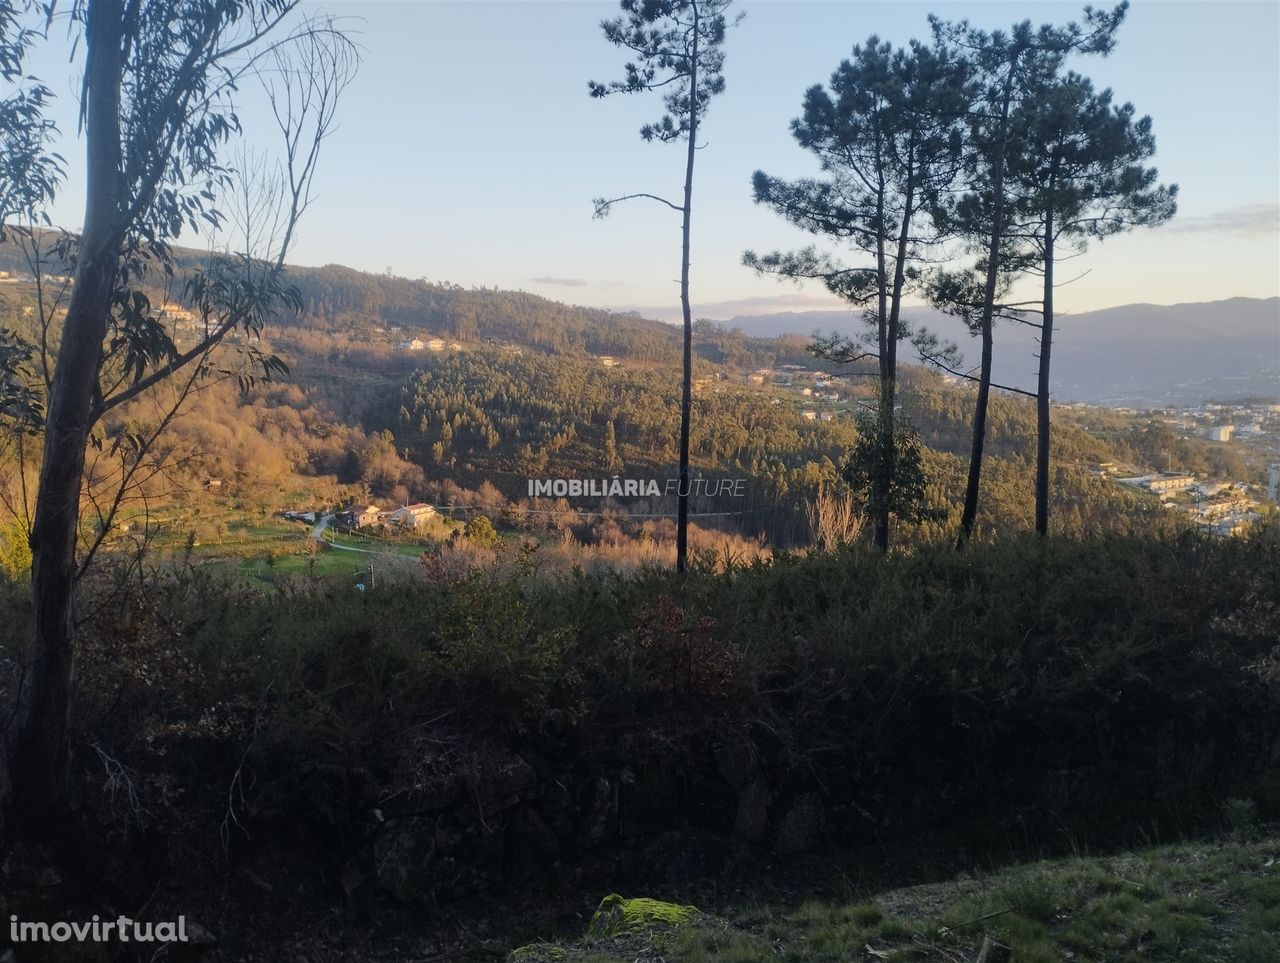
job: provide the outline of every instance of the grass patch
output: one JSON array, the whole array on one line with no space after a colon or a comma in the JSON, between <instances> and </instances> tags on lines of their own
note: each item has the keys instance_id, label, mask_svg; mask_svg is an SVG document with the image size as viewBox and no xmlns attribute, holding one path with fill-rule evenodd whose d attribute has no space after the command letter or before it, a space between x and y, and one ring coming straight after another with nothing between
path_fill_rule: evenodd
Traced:
<instances>
[{"instance_id":1,"label":"grass patch","mask_svg":"<svg viewBox=\"0 0 1280 963\"><path fill-rule=\"evenodd\" d=\"M985 937L1007 945L1017 963L1180 961L1229 960L1233 963L1273 963L1280 958L1280 837L1253 840L1190 844L1104 858L1078 858L1009 867L975 884L941 884L944 899L938 902L938 884L890 892L857 904L811 900L789 910L755 914L752 922L736 927L709 915L662 934L646 934L641 940L607 946L574 944L561 947L569 963L621 963L656 955L682 963L832 963L848 961L935 961L939 963L975 960ZM916 904L929 910L913 913Z\"/></svg>"}]
</instances>

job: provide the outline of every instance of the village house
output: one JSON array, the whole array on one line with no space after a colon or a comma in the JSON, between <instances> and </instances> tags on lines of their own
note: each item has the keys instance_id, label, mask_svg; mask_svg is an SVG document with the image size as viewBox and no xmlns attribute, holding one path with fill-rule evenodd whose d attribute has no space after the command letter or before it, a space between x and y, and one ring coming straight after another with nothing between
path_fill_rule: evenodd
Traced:
<instances>
[{"instance_id":1,"label":"village house","mask_svg":"<svg viewBox=\"0 0 1280 963\"><path fill-rule=\"evenodd\" d=\"M382 518L382 511L375 505L352 505L340 514L340 520L345 526L358 528L376 526Z\"/></svg>"},{"instance_id":2,"label":"village house","mask_svg":"<svg viewBox=\"0 0 1280 963\"><path fill-rule=\"evenodd\" d=\"M430 351L438 353L444 350L445 346L444 340L439 338L434 338L426 342L426 346Z\"/></svg>"},{"instance_id":3,"label":"village house","mask_svg":"<svg viewBox=\"0 0 1280 963\"><path fill-rule=\"evenodd\" d=\"M416 503L412 505L407 505L385 514L385 519L391 523L403 528L416 529L429 521L437 515L435 508L431 505L424 503Z\"/></svg>"}]
</instances>

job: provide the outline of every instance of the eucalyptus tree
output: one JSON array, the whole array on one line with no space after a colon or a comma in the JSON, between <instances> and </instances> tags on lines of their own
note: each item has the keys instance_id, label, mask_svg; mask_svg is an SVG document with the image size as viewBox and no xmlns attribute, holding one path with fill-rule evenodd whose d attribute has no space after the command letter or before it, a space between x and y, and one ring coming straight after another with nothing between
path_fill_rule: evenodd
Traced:
<instances>
[{"instance_id":1,"label":"eucalyptus tree","mask_svg":"<svg viewBox=\"0 0 1280 963\"><path fill-rule=\"evenodd\" d=\"M50 148L57 127L44 115L52 93L46 85L26 72L26 63L31 47L42 39L53 14L50 5L0 0L0 81L4 86L4 95L0 97L0 243L12 240L15 235L24 233L24 226L38 219L38 213L53 198L62 177L62 158ZM35 433L43 415L42 400L31 388L35 346L16 331L0 327L0 419L22 443L23 436Z\"/></svg>"},{"instance_id":2,"label":"eucalyptus tree","mask_svg":"<svg viewBox=\"0 0 1280 963\"><path fill-rule=\"evenodd\" d=\"M1069 257L1082 252L1091 238L1099 239L1140 226L1155 226L1171 218L1176 210L1177 186L1159 185L1157 169L1143 164L1156 153L1151 117L1136 118L1133 104L1116 105L1111 90L1096 92L1088 78L1071 72L1050 82L1023 105L1014 126L1021 132L1009 154L1008 177L1015 184L1009 234L1020 239L1042 277L1039 330L1040 347L1037 380L1037 441L1035 479L1035 529L1039 536L1048 534L1050 471L1050 369L1055 320L1054 291L1059 248L1065 248Z\"/></svg>"},{"instance_id":3,"label":"eucalyptus tree","mask_svg":"<svg viewBox=\"0 0 1280 963\"><path fill-rule=\"evenodd\" d=\"M1002 277L1009 278L1016 266L1010 258L1026 258L1006 233L1014 185L1006 180L1011 147L1025 132L1026 105L1059 74L1068 55L1082 53L1108 54L1114 47L1114 35L1127 11L1127 0L1108 12L1085 7L1083 25L1072 22L1062 27L1046 24L1034 29L1030 21L1019 22L1008 32L979 30L966 21L950 22L930 17L936 41L956 46L975 68L979 83L968 113L964 172L965 190L957 197L942 197L934 216L964 238L980 255L977 268L982 278L980 303L963 305L972 329L982 342L968 473L957 546L962 548L972 535L978 505L993 356L993 323L998 314L998 298Z\"/></svg>"},{"instance_id":4,"label":"eucalyptus tree","mask_svg":"<svg viewBox=\"0 0 1280 963\"><path fill-rule=\"evenodd\" d=\"M692 315L690 297L690 263L693 184L698 133L712 98L726 89L723 74L724 44L730 23L726 15L734 0L620 0L621 15L601 23L605 39L636 58L625 64L623 79L606 83L588 81L589 95L600 98L620 93L663 91L663 115L642 127L639 134L646 141L686 143L683 200L680 204L656 194L644 192L594 200L596 218L605 217L618 202L640 198L653 200L678 212L682 219L681 302L683 321L683 371L681 392L677 510L677 572L686 572L688 547L689 445L692 402Z\"/></svg>"},{"instance_id":5,"label":"eucalyptus tree","mask_svg":"<svg viewBox=\"0 0 1280 963\"><path fill-rule=\"evenodd\" d=\"M16 722L7 734L15 813L31 819L65 804L76 633L76 588L101 540L81 550L81 501L87 449L109 447L135 467L199 382L208 378L269 376L284 369L280 360L249 347L236 368L219 361L214 351L237 328L251 341L278 312L299 307L298 295L284 280L284 263L298 219L309 204L320 144L331 128L336 101L355 70L355 48L329 18L296 18L297 0L79 0L70 7L71 33L84 52L79 114L85 149L86 194L82 233L57 238L54 253L73 267L74 277L59 335L45 318L43 330L57 341L42 344L43 450L31 536L34 649L20 688ZM251 172L235 168L225 155L241 129L238 111L246 82L261 79L284 145L277 178L254 191L243 187ZM178 276L201 324L194 344L181 349L157 318L143 285ZM241 207L244 249L195 264L179 262L169 245L184 232L226 229L228 210ZM103 427L121 406L166 383L174 385L175 403L152 429L138 434Z\"/></svg>"},{"instance_id":6,"label":"eucalyptus tree","mask_svg":"<svg viewBox=\"0 0 1280 963\"><path fill-rule=\"evenodd\" d=\"M873 446L860 445L858 478L871 486L866 502L877 547L887 552L890 542L890 516L905 506L896 487L915 492L917 481L897 470L903 432L894 427L898 344L909 334L901 313L903 297L909 292L921 257L941 240L928 212L953 182L962 153L962 128L969 91L969 65L946 44L925 45L917 42L897 51L873 35L835 69L828 89L818 84L806 92L802 116L791 123L792 136L819 159L823 176L788 181L757 170L753 178L754 198L806 232L846 245L868 260L848 267L834 255L811 246L800 251L743 254L746 266L792 280L817 279L840 298L863 308L871 330L867 337L819 337L810 350L840 364L873 357L878 360L879 394L875 418L862 420L875 437Z\"/></svg>"},{"instance_id":7,"label":"eucalyptus tree","mask_svg":"<svg viewBox=\"0 0 1280 963\"><path fill-rule=\"evenodd\" d=\"M0 99L0 241L11 229L10 218L27 219L52 198L62 175L61 158L49 148L57 127L44 114L52 94L47 85L27 74L25 67L30 48L42 39L52 14L51 5L9 0L0 0L0 80L5 86L5 94Z\"/></svg>"}]
</instances>

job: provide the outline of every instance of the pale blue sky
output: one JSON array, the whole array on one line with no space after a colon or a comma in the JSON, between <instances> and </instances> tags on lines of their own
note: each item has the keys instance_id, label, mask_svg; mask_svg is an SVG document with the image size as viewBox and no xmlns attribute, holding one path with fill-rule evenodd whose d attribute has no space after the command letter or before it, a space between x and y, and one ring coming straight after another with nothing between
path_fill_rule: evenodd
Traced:
<instances>
[{"instance_id":1,"label":"pale blue sky","mask_svg":"<svg viewBox=\"0 0 1280 963\"><path fill-rule=\"evenodd\" d=\"M319 199L304 221L293 261L308 264L335 263L469 285L523 289L576 303L622 308L638 306L667 319L678 315L679 215L650 201L632 201L601 222L592 219L591 197L643 190L678 198L684 166L679 146L642 143L637 128L659 112L656 94L590 100L586 80L618 77L625 57L602 39L598 22L616 12L616 4L567 0L313 2L307 6L351 17L366 53L360 74L340 108L341 125L327 145L317 182ZM1180 217L1169 227L1112 240L1072 266L1090 273L1058 294L1062 310L1084 310L1137 301L1165 303L1280 294L1280 4L1274 2L1176 2L1136 0L1110 59L1084 58L1076 66L1154 119L1161 176L1181 185ZM693 293L697 314L709 316L829 306L826 297L754 276L739 264L742 251L806 243L806 238L751 202L749 178L756 167L786 177L812 173L815 166L787 132L806 87L825 80L854 44L874 32L898 45L928 34L927 13L999 28L1020 19L1061 22L1080 16L1081 4L1049 2L881 2L877 0L739 0L747 16L727 42L727 91L711 108L696 171ZM73 176L56 215L71 227L80 221L83 145L64 142ZM65 98L70 71L64 55L49 77ZM244 116L250 133L265 131L250 108Z\"/></svg>"}]
</instances>

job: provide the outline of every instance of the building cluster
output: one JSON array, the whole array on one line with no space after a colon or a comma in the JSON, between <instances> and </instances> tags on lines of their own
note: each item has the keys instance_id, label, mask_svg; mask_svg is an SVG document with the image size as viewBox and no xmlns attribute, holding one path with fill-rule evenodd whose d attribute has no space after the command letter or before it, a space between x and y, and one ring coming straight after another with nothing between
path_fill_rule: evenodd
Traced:
<instances>
[{"instance_id":1,"label":"building cluster","mask_svg":"<svg viewBox=\"0 0 1280 963\"><path fill-rule=\"evenodd\" d=\"M34 274L6 271L0 271L0 284L35 284L38 280ZM42 284L49 286L69 285L74 283L74 277L69 275L49 274L42 274L39 279Z\"/></svg>"},{"instance_id":2,"label":"building cluster","mask_svg":"<svg viewBox=\"0 0 1280 963\"><path fill-rule=\"evenodd\" d=\"M1192 435L1197 435L1212 441L1224 443L1234 440L1248 443L1252 441L1280 441L1280 403L1262 400L1235 402L1207 402L1194 406L1160 409L1158 413L1164 423Z\"/></svg>"},{"instance_id":3,"label":"building cluster","mask_svg":"<svg viewBox=\"0 0 1280 963\"><path fill-rule=\"evenodd\" d=\"M408 531L418 529L439 515L434 506L424 503L417 503L393 509L384 509L376 505L360 503L334 511L333 521L337 528L352 530L363 528L391 528ZM285 510L279 513L283 519L315 524L324 516L324 512L313 510Z\"/></svg>"},{"instance_id":4,"label":"building cluster","mask_svg":"<svg viewBox=\"0 0 1280 963\"><path fill-rule=\"evenodd\" d=\"M389 510L380 509L377 505L365 504L353 505L336 513L335 520L339 527L350 528L368 528L385 527L406 530L416 530L438 516L434 506L424 503L416 503Z\"/></svg>"},{"instance_id":5,"label":"building cluster","mask_svg":"<svg viewBox=\"0 0 1280 963\"><path fill-rule=\"evenodd\" d=\"M435 337L424 340L416 337L411 339L398 342L399 350L413 352L428 350L434 353L442 353L446 347L452 350L461 350L462 346L459 342L447 342L443 338Z\"/></svg>"},{"instance_id":6,"label":"building cluster","mask_svg":"<svg viewBox=\"0 0 1280 963\"><path fill-rule=\"evenodd\" d=\"M1210 480L1198 480L1194 475L1177 472L1121 477L1114 474L1114 467L1107 463L1092 469L1095 476L1114 477L1117 483L1156 495L1167 509L1183 512L1199 529L1218 535L1235 535L1245 531L1262 517L1257 501L1247 493L1246 485Z\"/></svg>"},{"instance_id":7,"label":"building cluster","mask_svg":"<svg viewBox=\"0 0 1280 963\"><path fill-rule=\"evenodd\" d=\"M771 388L795 394L802 407L800 413L806 421L832 421L837 415L837 411L829 408L806 407L811 404L832 405L848 400L850 396L847 377L809 369L797 364L787 364L774 368L763 368L742 373L743 380L750 385ZM774 397L773 404L780 404L780 400Z\"/></svg>"}]
</instances>

